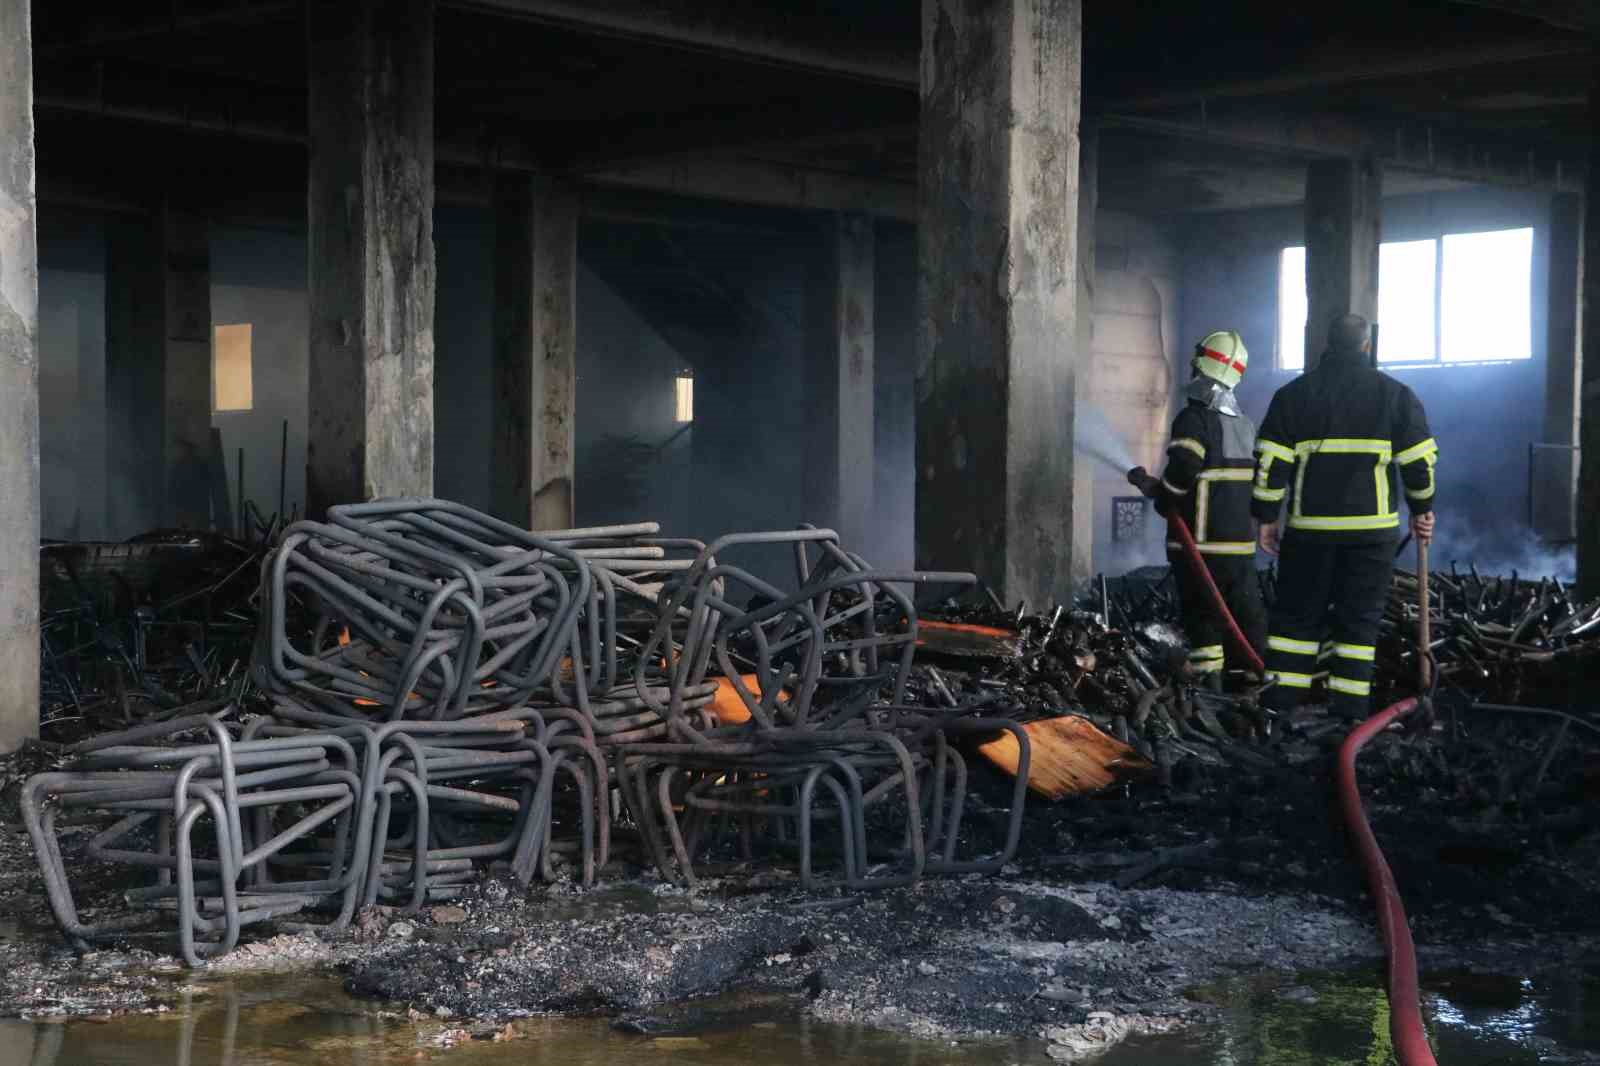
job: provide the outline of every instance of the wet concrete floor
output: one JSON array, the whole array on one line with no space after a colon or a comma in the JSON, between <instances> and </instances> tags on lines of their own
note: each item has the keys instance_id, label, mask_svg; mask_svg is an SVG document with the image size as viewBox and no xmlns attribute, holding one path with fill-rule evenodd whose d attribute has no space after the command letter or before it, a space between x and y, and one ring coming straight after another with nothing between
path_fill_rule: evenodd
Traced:
<instances>
[{"instance_id":1,"label":"wet concrete floor","mask_svg":"<svg viewBox=\"0 0 1600 1066\"><path fill-rule=\"evenodd\" d=\"M0 1021L0 1066L384 1066L401 1063L442 1063L451 1066L644 1066L798 1066L803 1063L978 1066L1052 1062L1042 1043L935 1043L873 1030L820 1023L801 1014L799 1002L783 997L723 999L692 1011L667 1036L621 1032L607 1019L529 1019L498 1027L410 1013L347 996L336 976L302 975L191 981L175 985L171 1010L98 1019ZM1316 1064L1379 1066L1394 1062L1387 1035L1388 1011L1374 974L1228 981L1194 992L1220 1009L1216 1021L1178 1034L1132 1039L1095 1060L1103 1066L1225 1066ZM1600 973L1579 970L1557 979L1534 980L1462 973L1429 980L1427 1012L1440 1061L1451 1066L1600 1063Z\"/></svg>"}]
</instances>

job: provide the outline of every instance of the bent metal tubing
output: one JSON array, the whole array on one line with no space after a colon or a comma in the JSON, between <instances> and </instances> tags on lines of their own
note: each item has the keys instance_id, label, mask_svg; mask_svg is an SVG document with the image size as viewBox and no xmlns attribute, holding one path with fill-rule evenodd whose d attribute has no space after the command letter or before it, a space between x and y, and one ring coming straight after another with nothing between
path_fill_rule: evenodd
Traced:
<instances>
[{"instance_id":1,"label":"bent metal tubing","mask_svg":"<svg viewBox=\"0 0 1600 1066\"><path fill-rule=\"evenodd\" d=\"M1352 837L1378 914L1378 923L1387 954L1387 992L1390 1005L1390 1024L1392 1041L1400 1066L1435 1066L1436 1061L1426 1035L1419 1003L1420 990L1415 950L1403 904L1392 873L1366 817L1357 784L1356 759L1363 747L1375 736L1417 707L1418 700L1410 697L1387 708L1358 725L1346 738L1339 751L1336 780L1338 800L1348 829Z\"/></svg>"}]
</instances>

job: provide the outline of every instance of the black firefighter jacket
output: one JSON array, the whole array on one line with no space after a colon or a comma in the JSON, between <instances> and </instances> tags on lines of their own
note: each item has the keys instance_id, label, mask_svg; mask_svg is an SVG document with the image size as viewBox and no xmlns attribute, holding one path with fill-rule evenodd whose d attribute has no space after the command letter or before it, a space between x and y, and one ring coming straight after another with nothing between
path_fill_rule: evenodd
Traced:
<instances>
[{"instance_id":1,"label":"black firefighter jacket","mask_svg":"<svg viewBox=\"0 0 1600 1066\"><path fill-rule=\"evenodd\" d=\"M1256 442L1257 461L1252 506L1255 517L1264 522L1277 521L1287 499L1287 528L1299 534L1348 541L1392 539L1399 525L1398 503L1402 490L1414 515L1433 509L1437 444L1431 435L1422 405L1410 388L1371 367L1366 353L1328 352L1313 369L1279 390L1274 396Z\"/></svg>"},{"instance_id":2,"label":"black firefighter jacket","mask_svg":"<svg viewBox=\"0 0 1600 1066\"><path fill-rule=\"evenodd\" d=\"M1253 556L1255 544L1251 520L1251 484L1255 467L1254 452L1255 428L1247 417L1224 414L1203 403L1191 399L1174 421L1163 483L1166 498L1164 512L1174 507L1187 523L1203 555ZM1168 549L1175 552L1180 547L1176 540L1169 540Z\"/></svg>"}]
</instances>

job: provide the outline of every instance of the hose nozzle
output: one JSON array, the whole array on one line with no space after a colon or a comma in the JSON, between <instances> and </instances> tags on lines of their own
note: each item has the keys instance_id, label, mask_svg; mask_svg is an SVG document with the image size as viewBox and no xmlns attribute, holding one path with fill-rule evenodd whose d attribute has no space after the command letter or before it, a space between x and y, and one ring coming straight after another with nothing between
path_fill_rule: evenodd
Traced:
<instances>
[{"instance_id":1,"label":"hose nozzle","mask_svg":"<svg viewBox=\"0 0 1600 1066\"><path fill-rule=\"evenodd\" d=\"M1141 466L1136 466L1127 471L1127 479L1129 483L1147 497L1154 498L1159 492L1159 481L1151 475Z\"/></svg>"}]
</instances>

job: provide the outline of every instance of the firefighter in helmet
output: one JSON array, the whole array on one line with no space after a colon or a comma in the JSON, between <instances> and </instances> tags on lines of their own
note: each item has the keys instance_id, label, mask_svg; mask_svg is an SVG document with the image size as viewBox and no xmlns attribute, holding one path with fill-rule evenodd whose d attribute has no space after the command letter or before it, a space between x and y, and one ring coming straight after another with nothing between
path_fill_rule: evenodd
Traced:
<instances>
[{"instance_id":1,"label":"firefighter in helmet","mask_svg":"<svg viewBox=\"0 0 1600 1066\"><path fill-rule=\"evenodd\" d=\"M1239 332L1226 330L1209 333L1195 347L1192 379L1186 389L1187 402L1174 421L1157 505L1163 514L1180 514L1190 528L1200 553L1239 628L1259 653L1266 641L1266 615L1254 562L1256 536L1251 513L1252 480L1255 472L1255 426L1240 410L1234 392L1248 365L1248 353ZM1170 536L1167 545L1178 584L1183 621L1191 646L1189 667L1214 687L1220 687L1227 649L1223 622L1216 615L1203 581L1183 556L1180 543Z\"/></svg>"}]
</instances>

